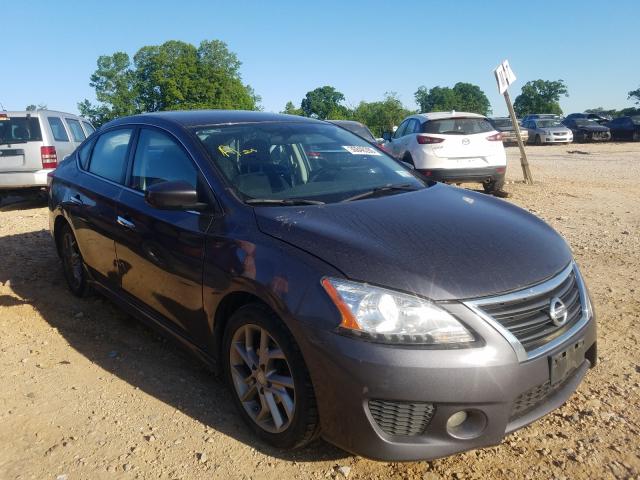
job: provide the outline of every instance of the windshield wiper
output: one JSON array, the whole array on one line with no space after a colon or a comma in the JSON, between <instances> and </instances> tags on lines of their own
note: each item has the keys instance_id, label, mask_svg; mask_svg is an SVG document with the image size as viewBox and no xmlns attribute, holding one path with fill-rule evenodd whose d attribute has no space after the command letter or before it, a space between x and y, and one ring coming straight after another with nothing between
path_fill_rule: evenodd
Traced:
<instances>
[{"instance_id":1,"label":"windshield wiper","mask_svg":"<svg viewBox=\"0 0 640 480\"><path fill-rule=\"evenodd\" d=\"M252 205L282 205L286 206L301 205L324 205L325 202L314 200L300 198L280 199L272 199L253 198L245 200L245 203Z\"/></svg>"},{"instance_id":2,"label":"windshield wiper","mask_svg":"<svg viewBox=\"0 0 640 480\"><path fill-rule=\"evenodd\" d=\"M404 191L414 191L418 189L415 185L409 184L390 184L383 186L374 188L374 189L355 195L342 200L342 202L347 202L375 196L379 194L387 192Z\"/></svg>"}]
</instances>

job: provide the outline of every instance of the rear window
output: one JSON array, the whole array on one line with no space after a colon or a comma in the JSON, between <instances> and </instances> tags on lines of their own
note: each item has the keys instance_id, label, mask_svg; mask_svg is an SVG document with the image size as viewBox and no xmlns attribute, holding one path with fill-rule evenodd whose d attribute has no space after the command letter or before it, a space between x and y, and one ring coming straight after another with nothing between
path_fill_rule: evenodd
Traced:
<instances>
[{"instance_id":1,"label":"rear window","mask_svg":"<svg viewBox=\"0 0 640 480\"><path fill-rule=\"evenodd\" d=\"M0 144L25 143L29 141L42 141L42 136L38 118L32 117L9 117L5 115L0 115Z\"/></svg>"},{"instance_id":2,"label":"rear window","mask_svg":"<svg viewBox=\"0 0 640 480\"><path fill-rule=\"evenodd\" d=\"M435 120L431 120L424 123L422 129L423 133L442 134L467 135L483 133L492 131L495 129L488 120L483 118L474 118L458 117L456 118L451 118Z\"/></svg>"},{"instance_id":3,"label":"rear window","mask_svg":"<svg viewBox=\"0 0 640 480\"><path fill-rule=\"evenodd\" d=\"M48 121L51 128L54 140L64 142L68 142L69 140L68 136L64 128L62 121L59 117L48 117Z\"/></svg>"},{"instance_id":4,"label":"rear window","mask_svg":"<svg viewBox=\"0 0 640 480\"><path fill-rule=\"evenodd\" d=\"M81 126L79 121L74 119L67 118L65 119L70 130L74 141L77 142L82 142L86 137L86 136Z\"/></svg>"}]
</instances>

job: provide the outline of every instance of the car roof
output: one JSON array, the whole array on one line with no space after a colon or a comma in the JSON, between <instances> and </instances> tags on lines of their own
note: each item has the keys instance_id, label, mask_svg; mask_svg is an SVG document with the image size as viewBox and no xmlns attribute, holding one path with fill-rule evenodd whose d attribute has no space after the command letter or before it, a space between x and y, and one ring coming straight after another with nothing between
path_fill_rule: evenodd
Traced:
<instances>
[{"instance_id":1,"label":"car roof","mask_svg":"<svg viewBox=\"0 0 640 480\"><path fill-rule=\"evenodd\" d=\"M153 112L119 118L108 123L104 127L133 122L150 123L158 121L186 127L227 124L251 123L266 122L291 122L308 123L312 122L321 123L320 120L300 116L256 111L232 110L186 110L184 111L173 111Z\"/></svg>"},{"instance_id":2,"label":"car roof","mask_svg":"<svg viewBox=\"0 0 640 480\"><path fill-rule=\"evenodd\" d=\"M408 118L416 118L424 120L435 120L453 118L465 117L482 118L487 118L483 115L467 112L450 111L448 112L434 112L422 113L414 115Z\"/></svg>"},{"instance_id":3,"label":"car roof","mask_svg":"<svg viewBox=\"0 0 640 480\"><path fill-rule=\"evenodd\" d=\"M351 120L343 120L339 119L341 120L325 120L328 122L338 125L355 125L362 126L366 127L367 126L362 123L357 121Z\"/></svg>"},{"instance_id":4,"label":"car roof","mask_svg":"<svg viewBox=\"0 0 640 480\"><path fill-rule=\"evenodd\" d=\"M37 110L29 111L25 110L21 111L0 111L1 114L5 114L9 117L14 116L25 116L28 114L32 116L37 116L42 113L51 114L63 115L64 116L80 118L85 119L77 114L72 114L72 113L53 110L43 109L39 109Z\"/></svg>"}]
</instances>

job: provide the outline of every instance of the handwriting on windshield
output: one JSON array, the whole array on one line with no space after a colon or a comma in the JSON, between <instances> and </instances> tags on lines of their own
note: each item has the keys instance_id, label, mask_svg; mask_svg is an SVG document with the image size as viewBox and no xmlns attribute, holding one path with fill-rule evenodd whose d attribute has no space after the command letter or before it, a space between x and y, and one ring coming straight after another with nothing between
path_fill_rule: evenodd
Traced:
<instances>
[{"instance_id":1,"label":"handwriting on windshield","mask_svg":"<svg viewBox=\"0 0 640 480\"><path fill-rule=\"evenodd\" d=\"M219 145L218 148L219 151L223 156L228 157L232 155L245 155L253 153L257 153L257 150L253 148L247 149L237 150L230 146L226 145Z\"/></svg>"}]
</instances>

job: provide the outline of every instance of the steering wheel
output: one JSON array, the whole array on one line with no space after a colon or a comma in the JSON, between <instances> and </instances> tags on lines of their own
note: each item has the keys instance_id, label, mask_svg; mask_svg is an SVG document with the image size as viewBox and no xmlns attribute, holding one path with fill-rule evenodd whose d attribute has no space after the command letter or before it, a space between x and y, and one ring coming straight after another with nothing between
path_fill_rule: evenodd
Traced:
<instances>
[{"instance_id":1,"label":"steering wheel","mask_svg":"<svg viewBox=\"0 0 640 480\"><path fill-rule=\"evenodd\" d=\"M329 181L335 179L337 172L341 171L340 167L325 167L317 170L311 174L308 181L310 182L323 181Z\"/></svg>"}]
</instances>

